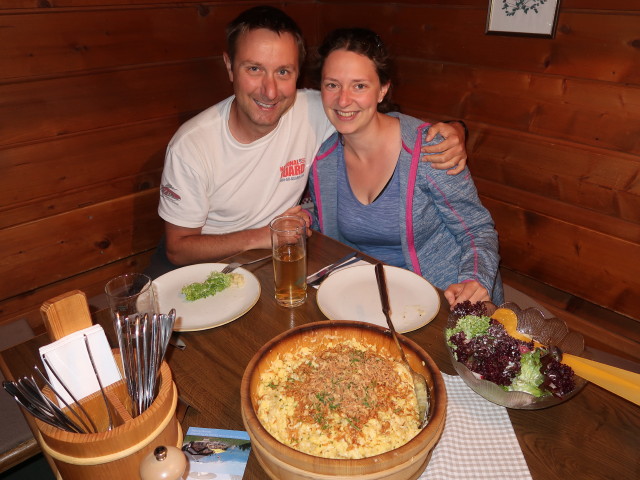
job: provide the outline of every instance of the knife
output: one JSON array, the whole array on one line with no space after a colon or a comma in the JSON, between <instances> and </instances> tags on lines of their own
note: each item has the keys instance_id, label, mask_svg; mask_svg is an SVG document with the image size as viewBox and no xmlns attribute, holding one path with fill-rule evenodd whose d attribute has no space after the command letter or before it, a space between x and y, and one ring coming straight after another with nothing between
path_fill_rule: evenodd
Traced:
<instances>
[{"instance_id":1,"label":"knife","mask_svg":"<svg viewBox=\"0 0 640 480\"><path fill-rule=\"evenodd\" d=\"M336 271L359 262L363 259L361 255L356 255L356 257L351 259L347 261L333 266L322 275L315 280L308 283L308 285L314 287L318 287L325 279Z\"/></svg>"},{"instance_id":2,"label":"knife","mask_svg":"<svg viewBox=\"0 0 640 480\"><path fill-rule=\"evenodd\" d=\"M307 284L308 284L317 280L334 269L357 255L357 252L352 252L335 262L308 276L307 279Z\"/></svg>"}]
</instances>

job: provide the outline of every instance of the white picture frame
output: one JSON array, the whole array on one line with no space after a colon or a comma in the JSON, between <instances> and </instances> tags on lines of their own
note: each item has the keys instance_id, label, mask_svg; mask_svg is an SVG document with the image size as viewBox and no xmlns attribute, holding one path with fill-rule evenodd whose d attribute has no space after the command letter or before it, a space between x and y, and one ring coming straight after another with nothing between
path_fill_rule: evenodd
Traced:
<instances>
[{"instance_id":1,"label":"white picture frame","mask_svg":"<svg viewBox=\"0 0 640 480\"><path fill-rule=\"evenodd\" d=\"M525 36L548 38L554 38L558 19L560 0L489 0L489 6L485 34Z\"/></svg>"}]
</instances>

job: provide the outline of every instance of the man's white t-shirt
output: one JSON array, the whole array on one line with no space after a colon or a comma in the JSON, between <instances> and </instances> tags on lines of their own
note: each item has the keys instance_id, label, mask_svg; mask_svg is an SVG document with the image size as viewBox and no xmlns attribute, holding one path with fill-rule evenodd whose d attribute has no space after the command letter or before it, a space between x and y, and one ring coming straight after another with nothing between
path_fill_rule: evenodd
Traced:
<instances>
[{"instance_id":1,"label":"man's white t-shirt","mask_svg":"<svg viewBox=\"0 0 640 480\"><path fill-rule=\"evenodd\" d=\"M229 114L233 96L207 109L183 124L171 140L167 149L160 193L159 215L166 221L175 225L190 228L202 228L202 234L222 234L265 226L275 217L298 203L306 184L313 159L322 143L334 130L323 111L319 91L298 89L295 103L281 118L276 128L265 136L249 144L239 143L232 135L228 127Z\"/></svg>"}]
</instances>

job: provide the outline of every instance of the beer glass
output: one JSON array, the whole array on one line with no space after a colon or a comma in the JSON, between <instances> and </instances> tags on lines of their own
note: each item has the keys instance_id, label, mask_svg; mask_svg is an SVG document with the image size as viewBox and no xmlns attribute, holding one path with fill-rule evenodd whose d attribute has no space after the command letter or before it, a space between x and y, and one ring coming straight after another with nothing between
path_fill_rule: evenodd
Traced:
<instances>
[{"instance_id":1,"label":"beer glass","mask_svg":"<svg viewBox=\"0 0 640 480\"><path fill-rule=\"evenodd\" d=\"M270 227L272 244L273 262L275 286L275 299L279 305L287 307L295 307L305 302L306 298L306 223L301 217L294 215L284 215L271 220Z\"/></svg>"}]
</instances>

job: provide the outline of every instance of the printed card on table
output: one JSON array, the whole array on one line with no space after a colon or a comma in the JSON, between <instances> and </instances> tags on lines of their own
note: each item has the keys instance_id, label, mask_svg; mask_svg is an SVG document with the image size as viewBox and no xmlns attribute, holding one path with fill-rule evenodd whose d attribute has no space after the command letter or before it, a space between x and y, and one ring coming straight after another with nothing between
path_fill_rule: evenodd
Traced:
<instances>
[{"instance_id":1,"label":"printed card on table","mask_svg":"<svg viewBox=\"0 0 640 480\"><path fill-rule=\"evenodd\" d=\"M184 439L182 450L189 460L189 467L183 478L186 480L195 479L242 480L249 456L251 447L250 437L247 432L243 431L189 427Z\"/></svg>"}]
</instances>

